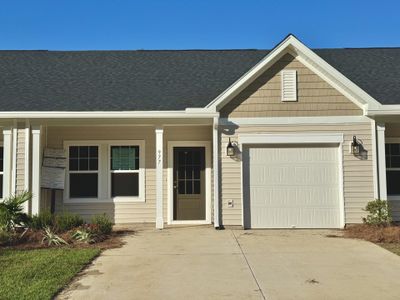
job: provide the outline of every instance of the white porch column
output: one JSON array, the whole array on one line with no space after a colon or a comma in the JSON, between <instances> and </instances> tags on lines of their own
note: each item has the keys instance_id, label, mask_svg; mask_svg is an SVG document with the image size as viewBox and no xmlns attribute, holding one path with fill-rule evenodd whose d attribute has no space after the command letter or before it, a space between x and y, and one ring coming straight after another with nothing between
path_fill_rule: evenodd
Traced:
<instances>
[{"instance_id":1,"label":"white porch column","mask_svg":"<svg viewBox=\"0 0 400 300\"><path fill-rule=\"evenodd\" d=\"M12 156L13 140L12 136L13 130L12 128L4 128L3 131L3 152L4 150L3 159L3 195L0 195L4 199L8 197L12 194L11 188L12 176Z\"/></svg>"},{"instance_id":2,"label":"white porch column","mask_svg":"<svg viewBox=\"0 0 400 300\"><path fill-rule=\"evenodd\" d=\"M378 166L379 188L379 198L382 200L387 200L387 196L386 175L386 169L385 148L385 124L380 123L382 124L377 124L377 142L378 162Z\"/></svg>"},{"instance_id":3,"label":"white porch column","mask_svg":"<svg viewBox=\"0 0 400 300\"><path fill-rule=\"evenodd\" d=\"M164 225L163 216L163 131L164 131L162 127L158 127L155 129L156 139L156 229L163 229Z\"/></svg>"},{"instance_id":4,"label":"white porch column","mask_svg":"<svg viewBox=\"0 0 400 300\"><path fill-rule=\"evenodd\" d=\"M38 214L40 210L40 197L41 197L40 193L41 189L40 185L41 171L41 126L33 126L32 129L32 195L33 193L32 202L32 212L31 210L32 215Z\"/></svg>"},{"instance_id":5,"label":"white porch column","mask_svg":"<svg viewBox=\"0 0 400 300\"><path fill-rule=\"evenodd\" d=\"M213 167L214 193L213 197L214 203L214 225L215 229L220 227L219 213L219 142L218 117L214 117L213 124Z\"/></svg>"}]
</instances>

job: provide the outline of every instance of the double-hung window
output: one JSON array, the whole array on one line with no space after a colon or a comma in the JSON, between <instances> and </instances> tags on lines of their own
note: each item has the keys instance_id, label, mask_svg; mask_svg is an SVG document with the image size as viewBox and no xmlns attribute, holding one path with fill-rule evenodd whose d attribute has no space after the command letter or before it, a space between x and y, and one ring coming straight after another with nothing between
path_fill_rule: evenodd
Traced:
<instances>
[{"instance_id":1,"label":"double-hung window","mask_svg":"<svg viewBox=\"0 0 400 300\"><path fill-rule=\"evenodd\" d=\"M385 147L386 159L386 165L387 187L387 192L388 196L400 196L400 143L399 142L395 143L386 143Z\"/></svg>"},{"instance_id":2,"label":"double-hung window","mask_svg":"<svg viewBox=\"0 0 400 300\"><path fill-rule=\"evenodd\" d=\"M98 198L99 152L98 146L94 146L70 146L69 149L69 198Z\"/></svg>"},{"instance_id":3,"label":"double-hung window","mask_svg":"<svg viewBox=\"0 0 400 300\"><path fill-rule=\"evenodd\" d=\"M142 190L141 180L143 179L140 170L140 164L141 150L139 145L110 145L110 179L111 183L110 185L111 189L110 193L112 198L123 197L135 197L139 198L142 193L141 188Z\"/></svg>"}]
</instances>

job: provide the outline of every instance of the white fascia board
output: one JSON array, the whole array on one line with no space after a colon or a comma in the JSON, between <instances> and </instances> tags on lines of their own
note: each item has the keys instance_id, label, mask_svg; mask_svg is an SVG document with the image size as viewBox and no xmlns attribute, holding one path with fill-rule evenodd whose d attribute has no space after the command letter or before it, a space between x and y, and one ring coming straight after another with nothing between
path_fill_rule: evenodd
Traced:
<instances>
[{"instance_id":1,"label":"white fascia board","mask_svg":"<svg viewBox=\"0 0 400 300\"><path fill-rule=\"evenodd\" d=\"M367 110L367 115L370 116L376 116L383 115L381 116L392 115L400 115L400 105L382 105L378 108L370 109Z\"/></svg>"},{"instance_id":2,"label":"white fascia board","mask_svg":"<svg viewBox=\"0 0 400 300\"><path fill-rule=\"evenodd\" d=\"M365 116L324 116L320 117L265 117L243 118L219 118L219 125L226 126L231 126L262 125L305 125L322 124L320 125L329 124L342 124L365 123L370 123L371 119Z\"/></svg>"},{"instance_id":3,"label":"white fascia board","mask_svg":"<svg viewBox=\"0 0 400 300\"><path fill-rule=\"evenodd\" d=\"M342 143L344 138L342 133L320 133L316 134L310 133L297 133L293 134L239 134L238 139L238 144L306 144L329 143Z\"/></svg>"},{"instance_id":4,"label":"white fascia board","mask_svg":"<svg viewBox=\"0 0 400 300\"><path fill-rule=\"evenodd\" d=\"M282 56L287 52L291 53L295 52L298 57L303 57L303 62L308 62L307 65L314 65L314 70L318 68L318 75L322 75L325 80L329 79L329 83L333 84L335 88L344 93L352 101L366 112L369 107L380 107L381 104L324 60L307 47L291 34L269 53L258 63L238 80L211 102L207 106L206 108L213 108L217 110L228 102L241 91L266 70Z\"/></svg>"},{"instance_id":5,"label":"white fascia board","mask_svg":"<svg viewBox=\"0 0 400 300\"><path fill-rule=\"evenodd\" d=\"M19 118L39 119L42 118L52 119L61 118L68 118L72 119L77 118L104 118L108 119L113 118L152 118L150 119L157 118L212 118L220 114L204 109L195 110L179 111L115 111L87 112L83 111L75 112L51 111L15 112L0 112L0 119Z\"/></svg>"}]
</instances>

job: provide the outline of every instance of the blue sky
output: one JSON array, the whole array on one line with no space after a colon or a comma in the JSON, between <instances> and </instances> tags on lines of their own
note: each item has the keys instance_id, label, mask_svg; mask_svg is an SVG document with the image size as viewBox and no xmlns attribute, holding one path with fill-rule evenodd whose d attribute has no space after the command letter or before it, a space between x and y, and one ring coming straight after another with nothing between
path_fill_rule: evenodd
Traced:
<instances>
[{"instance_id":1,"label":"blue sky","mask_svg":"<svg viewBox=\"0 0 400 300\"><path fill-rule=\"evenodd\" d=\"M42 49L57 50L114 49L214 49L247 48L270 49L291 31L310 47L316 48L341 47L377 47L400 46L400 1L342 0L305 0L301 1L267 0L212 0L145 0L139 1L129 0L56 0L40 1L0 0L0 49Z\"/></svg>"}]
</instances>

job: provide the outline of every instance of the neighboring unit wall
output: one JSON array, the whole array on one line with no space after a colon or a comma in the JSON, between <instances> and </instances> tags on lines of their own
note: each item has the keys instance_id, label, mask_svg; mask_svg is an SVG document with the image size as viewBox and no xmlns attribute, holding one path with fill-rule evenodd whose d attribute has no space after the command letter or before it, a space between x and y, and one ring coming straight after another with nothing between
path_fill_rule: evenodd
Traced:
<instances>
[{"instance_id":1,"label":"neighboring unit wall","mask_svg":"<svg viewBox=\"0 0 400 300\"><path fill-rule=\"evenodd\" d=\"M400 142L400 123L387 123L385 126L385 137L386 139L390 138L394 138L399 140L399 144ZM400 221L400 199L395 199L397 200L389 200L389 206L391 210L393 220L396 221Z\"/></svg>"},{"instance_id":2,"label":"neighboring unit wall","mask_svg":"<svg viewBox=\"0 0 400 300\"><path fill-rule=\"evenodd\" d=\"M86 219L90 219L91 215L106 213L110 215L116 223L151 222L155 222L156 193L155 170L155 126L95 126L97 127L83 126L69 127L65 126L47 127L47 141L43 147L56 148L62 148L64 141L116 140L145 140L145 202L134 202L114 203L110 201L106 202L74 203L63 203L63 192L57 192L56 211L68 210L81 215ZM164 129L164 203L163 207L164 213L164 221L167 221L167 166L168 162L167 145L168 141L212 141L212 131L211 126L177 126L173 127L167 126ZM49 202L49 192L42 196L43 201Z\"/></svg>"},{"instance_id":3,"label":"neighboring unit wall","mask_svg":"<svg viewBox=\"0 0 400 300\"><path fill-rule=\"evenodd\" d=\"M251 125L231 126L221 127L221 135L222 139L221 146L222 167L221 174L221 188L223 224L228 225L242 225L242 193L241 170L241 163L240 159L233 159L226 156L226 147L230 136L233 142L238 140L238 134L245 133L267 133L271 134L292 133L344 133L343 155L345 223L360 223L365 215L364 209L368 201L374 200L373 181L372 146L371 141L371 123L367 121L365 123L341 124L323 124L301 125L279 125L257 126ZM358 139L362 140L364 148L366 149L368 154L366 159L360 159L349 153L349 144L355 134ZM228 201L233 200L234 206L228 208Z\"/></svg>"},{"instance_id":4,"label":"neighboring unit wall","mask_svg":"<svg viewBox=\"0 0 400 300\"><path fill-rule=\"evenodd\" d=\"M354 115L362 115L363 111L317 75L289 54L286 54L269 69L246 88L234 99L221 109L221 116L230 118L235 117L281 117L304 116L331 116ZM297 87L298 101L294 102L281 102L281 79L280 70L287 69L297 70Z\"/></svg>"}]
</instances>

